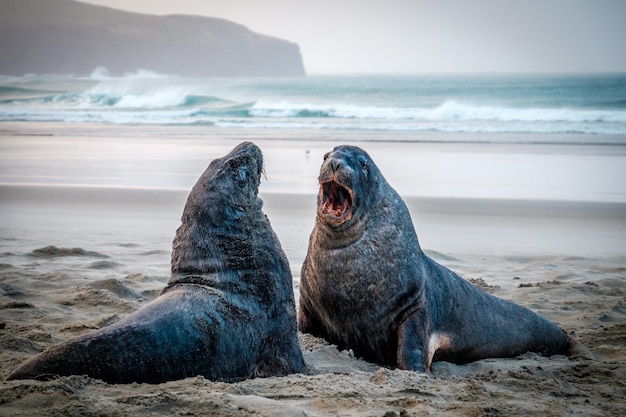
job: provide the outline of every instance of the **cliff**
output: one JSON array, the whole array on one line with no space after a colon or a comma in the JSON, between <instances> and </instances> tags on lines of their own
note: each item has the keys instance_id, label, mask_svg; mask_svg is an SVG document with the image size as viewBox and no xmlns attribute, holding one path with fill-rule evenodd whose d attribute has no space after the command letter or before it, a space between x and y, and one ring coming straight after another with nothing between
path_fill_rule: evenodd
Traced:
<instances>
[{"instance_id":1,"label":"cliff","mask_svg":"<svg viewBox=\"0 0 626 417\"><path fill-rule=\"evenodd\" d=\"M99 66L105 66L113 76L142 69L167 74L196 77L219 76L301 76L305 73L298 45L284 40L255 33L243 26L223 19L183 15L156 16L133 13L66 0L0 0L0 75L22 75L28 73L68 74L87 75Z\"/></svg>"}]
</instances>

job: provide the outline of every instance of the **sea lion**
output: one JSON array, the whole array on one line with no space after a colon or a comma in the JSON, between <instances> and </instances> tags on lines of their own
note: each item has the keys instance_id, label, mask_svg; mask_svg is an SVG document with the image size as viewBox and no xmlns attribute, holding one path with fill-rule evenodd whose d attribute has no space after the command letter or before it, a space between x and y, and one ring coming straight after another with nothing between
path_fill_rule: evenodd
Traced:
<instances>
[{"instance_id":1,"label":"sea lion","mask_svg":"<svg viewBox=\"0 0 626 417\"><path fill-rule=\"evenodd\" d=\"M340 146L325 155L320 171L316 221L310 237L308 250L301 272L298 324L300 331L322 337L344 349L352 349L355 355L378 364L429 373L431 362L441 360L460 364L490 357L513 357L529 351L547 355L566 353L577 344L559 327L528 309L486 293L422 253L408 209L399 195L387 182L368 154L356 146Z\"/></svg>"},{"instance_id":2,"label":"sea lion","mask_svg":"<svg viewBox=\"0 0 626 417\"><path fill-rule=\"evenodd\" d=\"M235 381L257 376L278 376L303 371L304 364L297 335L295 303L289 265L278 239L262 209L262 201L257 194L263 167L262 153L254 143L244 142L223 157L212 161L190 192L173 243L170 280L157 298L142 308L112 325L54 346L25 363L8 376L8 380L42 378L59 375L85 374L111 383L157 383L200 375L210 380Z\"/></svg>"}]
</instances>

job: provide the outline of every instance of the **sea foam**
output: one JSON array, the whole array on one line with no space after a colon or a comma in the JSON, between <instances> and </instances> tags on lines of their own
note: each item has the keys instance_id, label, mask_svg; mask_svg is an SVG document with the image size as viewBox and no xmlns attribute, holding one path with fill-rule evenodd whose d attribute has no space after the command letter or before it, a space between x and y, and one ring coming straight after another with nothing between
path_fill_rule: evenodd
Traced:
<instances>
[{"instance_id":1,"label":"sea foam","mask_svg":"<svg viewBox=\"0 0 626 417\"><path fill-rule=\"evenodd\" d=\"M181 78L142 70L114 77L103 67L99 67L87 78L43 75L13 78L0 77L0 121L104 123L108 124L203 125L237 128L344 130L466 133L591 134L610 135L616 138L610 142L626 143L626 103L623 99L626 88L626 78L617 76L563 79L557 78L525 78L495 79L449 78L435 79L412 77L314 77L302 79L203 79Z\"/></svg>"},{"instance_id":2,"label":"sea foam","mask_svg":"<svg viewBox=\"0 0 626 417\"><path fill-rule=\"evenodd\" d=\"M258 101L250 109L250 116L267 118L276 117L282 118L305 117L323 117L356 119L423 120L489 120L512 121L558 121L581 122L615 122L626 123L626 111L620 110L591 110L564 108L520 108L488 106L465 104L451 100L434 107L386 107L353 105L341 103L329 104L296 103L288 102L272 102Z\"/></svg>"}]
</instances>

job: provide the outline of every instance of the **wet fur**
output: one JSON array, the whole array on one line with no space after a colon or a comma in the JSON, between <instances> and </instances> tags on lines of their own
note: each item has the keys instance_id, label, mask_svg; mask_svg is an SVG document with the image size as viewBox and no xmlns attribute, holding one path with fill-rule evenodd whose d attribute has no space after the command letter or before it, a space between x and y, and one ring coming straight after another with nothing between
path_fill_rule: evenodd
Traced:
<instances>
[{"instance_id":1,"label":"wet fur","mask_svg":"<svg viewBox=\"0 0 626 417\"><path fill-rule=\"evenodd\" d=\"M28 361L12 373L7 379L49 378L59 375L85 374L112 383L146 382L157 383L199 375L212 380L233 381L256 376L282 375L302 371L304 364L297 337L295 307L291 274L287 259L262 209L262 201L256 196L264 164L260 150L253 143L242 143L224 157L211 162L190 193L173 244L170 281L159 297L139 310L115 324L57 345Z\"/></svg>"},{"instance_id":2,"label":"wet fur","mask_svg":"<svg viewBox=\"0 0 626 417\"><path fill-rule=\"evenodd\" d=\"M320 172L320 184L334 179L351 190L354 199L349 220L329 218L326 212L319 209L301 274L298 322L300 331L322 337L344 349L352 349L357 356L373 362L409 370L428 371L432 361L442 360L463 363L489 357L513 357L528 351L549 355L569 352L576 343L559 327L528 309L486 293L428 257L421 250L408 210L400 197L386 181L367 153L358 147L340 145L326 156ZM325 201L320 187L318 206Z\"/></svg>"}]
</instances>

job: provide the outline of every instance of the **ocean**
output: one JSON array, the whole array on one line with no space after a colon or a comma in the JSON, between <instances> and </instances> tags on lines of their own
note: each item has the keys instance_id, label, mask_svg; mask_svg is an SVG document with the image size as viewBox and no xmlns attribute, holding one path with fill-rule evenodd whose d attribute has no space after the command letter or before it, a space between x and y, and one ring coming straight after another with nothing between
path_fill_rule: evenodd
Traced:
<instances>
[{"instance_id":1,"label":"ocean","mask_svg":"<svg viewBox=\"0 0 626 417\"><path fill-rule=\"evenodd\" d=\"M90 123L129 125L208 126L218 128L332 130L363 132L363 141L368 139L367 132L389 132L389 140L457 141L466 142L481 141L539 143L554 142L626 145L626 75L509 75L433 76L394 75L314 76L295 78L226 79L222 78L192 79L140 71L121 77L110 77L105 68L98 68L89 77L30 75L19 77L0 77L0 121ZM459 133L459 135L412 135L412 133L443 133ZM504 134L486 137L480 134Z\"/></svg>"}]
</instances>

